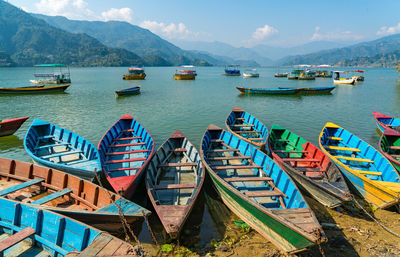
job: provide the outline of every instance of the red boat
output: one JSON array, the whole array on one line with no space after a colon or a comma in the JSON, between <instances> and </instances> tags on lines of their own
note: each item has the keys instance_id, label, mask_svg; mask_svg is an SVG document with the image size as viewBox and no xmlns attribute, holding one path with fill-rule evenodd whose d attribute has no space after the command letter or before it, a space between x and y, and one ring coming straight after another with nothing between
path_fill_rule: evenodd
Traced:
<instances>
[{"instance_id":1,"label":"red boat","mask_svg":"<svg viewBox=\"0 0 400 257\"><path fill-rule=\"evenodd\" d=\"M6 136L14 134L29 117L20 117L22 118L7 119L0 121L0 136Z\"/></svg>"}]
</instances>

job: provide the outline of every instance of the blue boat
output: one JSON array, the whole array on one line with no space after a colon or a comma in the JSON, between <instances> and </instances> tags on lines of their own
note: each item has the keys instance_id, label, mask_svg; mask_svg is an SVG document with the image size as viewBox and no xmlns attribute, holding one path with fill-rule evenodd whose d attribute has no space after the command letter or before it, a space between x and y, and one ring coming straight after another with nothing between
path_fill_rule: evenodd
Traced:
<instances>
[{"instance_id":1,"label":"blue boat","mask_svg":"<svg viewBox=\"0 0 400 257\"><path fill-rule=\"evenodd\" d=\"M265 147L268 139L269 132L267 127L260 121L252 115L237 107L236 106L228 116L225 122L228 132L232 133L241 139L259 148L264 151L268 152L268 148Z\"/></svg>"},{"instance_id":2,"label":"blue boat","mask_svg":"<svg viewBox=\"0 0 400 257\"><path fill-rule=\"evenodd\" d=\"M140 94L140 86L135 86L137 87L133 87L125 89L119 91L115 91L115 92L118 96L129 95L135 95Z\"/></svg>"},{"instance_id":3,"label":"blue boat","mask_svg":"<svg viewBox=\"0 0 400 257\"><path fill-rule=\"evenodd\" d=\"M399 133L400 135L400 120L399 118L395 118L381 113L373 111L374 112L372 112L376 122L376 124L381 133L383 133L387 130L391 131L395 133Z\"/></svg>"},{"instance_id":4,"label":"blue boat","mask_svg":"<svg viewBox=\"0 0 400 257\"><path fill-rule=\"evenodd\" d=\"M299 94L329 94L332 90L336 88L336 86L331 86L329 87L321 87L305 88L301 88L283 87L279 87L279 89L297 89Z\"/></svg>"},{"instance_id":5,"label":"blue boat","mask_svg":"<svg viewBox=\"0 0 400 257\"><path fill-rule=\"evenodd\" d=\"M223 74L221 75L230 76L240 76L241 74L239 69L239 65L229 65L227 66L226 66Z\"/></svg>"},{"instance_id":6,"label":"blue boat","mask_svg":"<svg viewBox=\"0 0 400 257\"><path fill-rule=\"evenodd\" d=\"M313 212L309 207L298 189L287 174L270 158L257 148L232 134L214 125L210 125L202 137L200 155L204 165L217 191L228 208L254 229L281 249L290 252L298 252L327 239Z\"/></svg>"},{"instance_id":7,"label":"blue boat","mask_svg":"<svg viewBox=\"0 0 400 257\"><path fill-rule=\"evenodd\" d=\"M47 122L39 119L35 119L29 128L24 139L24 147L33 160L37 163L53 168L58 169L91 181L95 180L96 172L99 173L101 170L100 158L97 150L95 146L87 140L80 136L72 132Z\"/></svg>"},{"instance_id":8,"label":"blue boat","mask_svg":"<svg viewBox=\"0 0 400 257\"><path fill-rule=\"evenodd\" d=\"M383 209L399 204L400 200L400 176L388 160L377 150L350 132L335 124L328 122L321 131L319 138L319 143L322 150L339 168L342 172L366 200L373 204L375 207Z\"/></svg>"},{"instance_id":9,"label":"blue boat","mask_svg":"<svg viewBox=\"0 0 400 257\"><path fill-rule=\"evenodd\" d=\"M133 194L144 172L144 169L154 153L154 142L151 136L143 126L131 116L126 113L122 118L117 121L103 136L98 145L98 150L104 173L110 184L117 193L129 199Z\"/></svg>"},{"instance_id":10,"label":"blue boat","mask_svg":"<svg viewBox=\"0 0 400 257\"><path fill-rule=\"evenodd\" d=\"M0 198L0 256L65 256L70 253L75 254L72 256L97 256L101 249L106 248L109 252L108 256L118 255L123 256L134 254L133 247L119 239L101 231L62 215L19 203L15 201L2 198ZM117 249L120 253L116 253Z\"/></svg>"},{"instance_id":11,"label":"blue boat","mask_svg":"<svg viewBox=\"0 0 400 257\"><path fill-rule=\"evenodd\" d=\"M290 88L279 88L275 89L261 88L252 88L236 87L239 91L245 94L255 94L274 95L293 95L298 93L299 91L298 89Z\"/></svg>"}]
</instances>

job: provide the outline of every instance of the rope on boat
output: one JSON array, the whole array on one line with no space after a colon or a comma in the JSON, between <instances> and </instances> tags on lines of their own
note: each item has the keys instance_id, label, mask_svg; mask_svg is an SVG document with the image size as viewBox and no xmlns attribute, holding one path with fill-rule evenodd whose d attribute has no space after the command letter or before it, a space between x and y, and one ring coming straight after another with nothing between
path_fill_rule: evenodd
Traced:
<instances>
[{"instance_id":1,"label":"rope on boat","mask_svg":"<svg viewBox=\"0 0 400 257\"><path fill-rule=\"evenodd\" d=\"M385 230L391 234L395 236L400 238L400 235L397 233L391 230L374 217L366 210L363 207L355 198L354 195L351 195L353 202L362 210L366 213L368 217L369 217L379 225Z\"/></svg>"}]
</instances>

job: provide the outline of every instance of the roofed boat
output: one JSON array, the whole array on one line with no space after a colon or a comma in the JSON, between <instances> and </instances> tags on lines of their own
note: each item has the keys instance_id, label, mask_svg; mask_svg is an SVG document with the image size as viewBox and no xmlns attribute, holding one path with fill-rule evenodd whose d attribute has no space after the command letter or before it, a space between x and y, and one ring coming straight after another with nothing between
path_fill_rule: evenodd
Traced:
<instances>
[{"instance_id":1,"label":"roofed boat","mask_svg":"<svg viewBox=\"0 0 400 257\"><path fill-rule=\"evenodd\" d=\"M261 151L227 131L211 124L207 129L202 139L200 153L203 163L209 174L217 191L228 208L254 229L281 249L292 253L304 250L308 247L326 240L325 235L313 212L308 206L300 192L287 174L271 159Z\"/></svg>"},{"instance_id":2,"label":"roofed boat","mask_svg":"<svg viewBox=\"0 0 400 257\"><path fill-rule=\"evenodd\" d=\"M70 131L39 119L34 119L27 132L24 139L24 145L25 149L32 159L35 162L45 166L61 170L88 180L94 180L97 173L101 172L101 168L99 154L95 146L84 138Z\"/></svg>"},{"instance_id":3,"label":"roofed boat","mask_svg":"<svg viewBox=\"0 0 400 257\"><path fill-rule=\"evenodd\" d=\"M123 75L123 80L141 80L145 79L146 75L143 68L135 67L133 67L128 69L128 74Z\"/></svg>"},{"instance_id":4,"label":"roofed boat","mask_svg":"<svg viewBox=\"0 0 400 257\"><path fill-rule=\"evenodd\" d=\"M355 135L335 124L328 122L321 131L319 138L320 149L339 167L342 172L366 200L373 204L375 207L383 209L399 204L400 196L400 177L393 166L390 163L381 153Z\"/></svg>"},{"instance_id":5,"label":"roofed boat","mask_svg":"<svg viewBox=\"0 0 400 257\"><path fill-rule=\"evenodd\" d=\"M202 163L198 152L194 145L178 130L177 130L160 146L152 158L147 167L146 174L146 189L153 206L159 217L166 231L172 238L177 238L194 205L203 184L205 175Z\"/></svg>"},{"instance_id":6,"label":"roofed boat","mask_svg":"<svg viewBox=\"0 0 400 257\"><path fill-rule=\"evenodd\" d=\"M6 198L23 202L28 205L41 209L49 210L59 213L104 230L114 231L121 228L122 224L120 218L120 207L126 220L130 223L146 216L150 214L150 211L103 188L95 184L88 181L56 169L52 169L20 161L13 160L0 157L0 198Z\"/></svg>"},{"instance_id":7,"label":"roofed boat","mask_svg":"<svg viewBox=\"0 0 400 257\"><path fill-rule=\"evenodd\" d=\"M55 86L38 86L20 87L12 88L0 87L0 94L33 94L48 93L52 93L63 92L71 85L57 85Z\"/></svg>"},{"instance_id":8,"label":"roofed boat","mask_svg":"<svg viewBox=\"0 0 400 257\"><path fill-rule=\"evenodd\" d=\"M288 72L287 78L290 80L298 79L301 73L305 71L301 69L294 69L296 70L292 70L289 74Z\"/></svg>"},{"instance_id":9,"label":"roofed boat","mask_svg":"<svg viewBox=\"0 0 400 257\"><path fill-rule=\"evenodd\" d=\"M239 76L241 75L239 67L241 65L227 65L229 66L225 66L224 73L221 75L230 76Z\"/></svg>"},{"instance_id":10,"label":"roofed boat","mask_svg":"<svg viewBox=\"0 0 400 257\"><path fill-rule=\"evenodd\" d=\"M22 117L18 118L6 119L0 120L0 136L6 136L14 134L22 125L29 117Z\"/></svg>"},{"instance_id":11,"label":"roofed boat","mask_svg":"<svg viewBox=\"0 0 400 257\"><path fill-rule=\"evenodd\" d=\"M299 92L298 89L290 88L281 89L281 88L276 89L262 88L253 88L235 87L241 92L247 94L257 94L276 95L291 95L296 94Z\"/></svg>"},{"instance_id":12,"label":"roofed boat","mask_svg":"<svg viewBox=\"0 0 400 257\"><path fill-rule=\"evenodd\" d=\"M241 139L257 147L264 151L269 152L267 147L265 147L266 145L269 133L268 128L260 121L252 115L237 107L235 107L228 116L225 122L226 127L229 132L232 133Z\"/></svg>"},{"instance_id":13,"label":"roofed boat","mask_svg":"<svg viewBox=\"0 0 400 257\"><path fill-rule=\"evenodd\" d=\"M36 72L35 71L34 76L39 79L30 80L31 83L38 84L66 84L71 83L70 73L69 66L68 66L64 64L38 64L40 65L35 65L35 70L39 69L42 71L40 72Z\"/></svg>"},{"instance_id":14,"label":"roofed boat","mask_svg":"<svg viewBox=\"0 0 400 257\"><path fill-rule=\"evenodd\" d=\"M117 91L114 92L118 95L117 96L131 95L135 95L140 94L140 91L141 87L139 86L135 86L137 87L133 87Z\"/></svg>"},{"instance_id":15,"label":"roofed boat","mask_svg":"<svg viewBox=\"0 0 400 257\"><path fill-rule=\"evenodd\" d=\"M100 155L101 164L105 175L110 184L117 193L129 199L131 198L140 180L146 166L154 152L154 142L151 136L143 126L131 116L127 114L125 114L106 132L100 141L97 148Z\"/></svg>"},{"instance_id":16,"label":"roofed boat","mask_svg":"<svg viewBox=\"0 0 400 257\"><path fill-rule=\"evenodd\" d=\"M197 73L194 66L190 65L183 65L185 66L181 66L180 69L177 69L176 72L173 77L174 77L175 80L194 80L197 75Z\"/></svg>"},{"instance_id":17,"label":"roofed boat","mask_svg":"<svg viewBox=\"0 0 400 257\"><path fill-rule=\"evenodd\" d=\"M379 141L379 149L383 154L392 164L400 173L400 133L395 132L392 130L385 130Z\"/></svg>"},{"instance_id":18,"label":"roofed boat","mask_svg":"<svg viewBox=\"0 0 400 257\"><path fill-rule=\"evenodd\" d=\"M391 130L394 132L400 133L400 119L396 118L377 112L373 111L372 113L376 122L376 124L381 133L382 133L386 130Z\"/></svg>"},{"instance_id":19,"label":"roofed boat","mask_svg":"<svg viewBox=\"0 0 400 257\"><path fill-rule=\"evenodd\" d=\"M343 84L356 85L357 81L357 76L353 76L348 78L342 78L341 79L340 74L348 73L351 71L334 71L335 76L333 80L335 84Z\"/></svg>"},{"instance_id":20,"label":"roofed boat","mask_svg":"<svg viewBox=\"0 0 400 257\"><path fill-rule=\"evenodd\" d=\"M274 160L288 173L301 189L305 190L322 204L330 208L336 207L348 201L352 201L349 189L341 172L331 160L318 148L306 140L286 129L278 125L274 124L271 128L268 143Z\"/></svg>"},{"instance_id":21,"label":"roofed boat","mask_svg":"<svg viewBox=\"0 0 400 257\"><path fill-rule=\"evenodd\" d=\"M316 71L315 73L315 71L307 70L304 72L305 71L300 72L299 77L298 75L298 80L315 80Z\"/></svg>"}]
</instances>

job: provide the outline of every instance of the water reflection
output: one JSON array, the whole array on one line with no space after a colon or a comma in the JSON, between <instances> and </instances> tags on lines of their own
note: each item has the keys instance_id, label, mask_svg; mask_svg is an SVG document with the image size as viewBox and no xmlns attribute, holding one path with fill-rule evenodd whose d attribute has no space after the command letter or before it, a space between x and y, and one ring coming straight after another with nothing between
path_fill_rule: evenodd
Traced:
<instances>
[{"instance_id":1,"label":"water reflection","mask_svg":"<svg viewBox=\"0 0 400 257\"><path fill-rule=\"evenodd\" d=\"M17 136L15 135L12 135L8 136L0 137L0 153L6 152L13 151L16 149L23 149L23 139L21 139Z\"/></svg>"}]
</instances>

